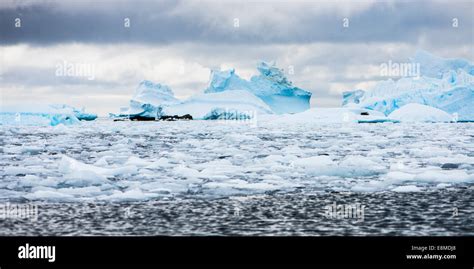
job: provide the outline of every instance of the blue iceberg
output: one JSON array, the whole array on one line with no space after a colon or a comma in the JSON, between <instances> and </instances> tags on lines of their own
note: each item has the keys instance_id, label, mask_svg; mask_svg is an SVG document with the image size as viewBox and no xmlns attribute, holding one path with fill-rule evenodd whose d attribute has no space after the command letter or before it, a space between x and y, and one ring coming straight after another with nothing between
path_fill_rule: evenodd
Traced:
<instances>
[{"instance_id":1,"label":"blue iceberg","mask_svg":"<svg viewBox=\"0 0 474 269\"><path fill-rule=\"evenodd\" d=\"M309 109L310 103L311 93L294 86L285 76L282 70L276 67L274 63L260 62L257 67L260 75L254 76L248 81L241 78L236 74L234 69L222 71L217 70L213 70L211 74L211 79L208 87L204 93L214 93L235 90L245 90L255 95L265 102L275 114L294 113L301 112Z\"/></svg>"},{"instance_id":2,"label":"blue iceberg","mask_svg":"<svg viewBox=\"0 0 474 269\"><path fill-rule=\"evenodd\" d=\"M293 86L284 75L282 70L277 68L274 63L261 62L257 68L261 75L251 77L250 81L245 80L236 75L234 69L224 71L212 70L209 85L203 93L197 94L185 100L176 99L172 91L168 86L145 80L140 83L128 107L122 108L120 114L109 114L114 118L124 118L140 120L155 120L167 116L176 116L189 114L195 119L244 119L253 118L258 114L278 114L302 112L310 107L311 93Z\"/></svg>"},{"instance_id":3,"label":"blue iceberg","mask_svg":"<svg viewBox=\"0 0 474 269\"><path fill-rule=\"evenodd\" d=\"M424 51L418 51L411 60L413 64L419 64L420 68L419 76L415 77L404 77L395 81L391 79L379 82L371 89L366 91L357 90L343 93L343 106L352 106L376 110L388 115L392 112L408 104L413 103L429 106L442 110L452 115L455 121L474 121L474 66L464 59L445 59L434 56Z\"/></svg>"},{"instance_id":4,"label":"blue iceberg","mask_svg":"<svg viewBox=\"0 0 474 269\"><path fill-rule=\"evenodd\" d=\"M0 124L5 125L19 125L42 126L56 126L61 124L64 125L71 125L79 123L80 121L76 114L77 110L70 106L66 105L50 105L46 106L36 105L32 105L30 109L19 108L8 111L3 110L0 114Z\"/></svg>"},{"instance_id":5,"label":"blue iceberg","mask_svg":"<svg viewBox=\"0 0 474 269\"><path fill-rule=\"evenodd\" d=\"M343 101L342 105L344 106L350 103L358 104L360 103L360 99L363 97L365 92L363 90L357 89L359 90L343 92Z\"/></svg>"},{"instance_id":6,"label":"blue iceberg","mask_svg":"<svg viewBox=\"0 0 474 269\"><path fill-rule=\"evenodd\" d=\"M52 107L59 110L68 110L72 111L75 116L78 120L85 121L92 121L96 119L97 119L97 114L87 113L85 112L85 108L78 109L74 107L68 105L62 104L58 105L51 105L51 107Z\"/></svg>"},{"instance_id":7,"label":"blue iceberg","mask_svg":"<svg viewBox=\"0 0 474 269\"><path fill-rule=\"evenodd\" d=\"M157 119L164 115L163 111L163 107L177 103L179 101L174 96L174 94L170 88L166 85L158 83L155 83L145 80L140 83L135 92L128 107L122 108L120 114L110 114L111 117L118 118L126 118L135 119L152 120Z\"/></svg>"},{"instance_id":8,"label":"blue iceberg","mask_svg":"<svg viewBox=\"0 0 474 269\"><path fill-rule=\"evenodd\" d=\"M445 73L458 70L462 70L468 74L472 76L474 75L474 65L468 61L464 59L445 59L431 54L422 50L418 50L414 57L409 60L414 63L420 63L420 74L423 76L441 79L445 74Z\"/></svg>"}]
</instances>

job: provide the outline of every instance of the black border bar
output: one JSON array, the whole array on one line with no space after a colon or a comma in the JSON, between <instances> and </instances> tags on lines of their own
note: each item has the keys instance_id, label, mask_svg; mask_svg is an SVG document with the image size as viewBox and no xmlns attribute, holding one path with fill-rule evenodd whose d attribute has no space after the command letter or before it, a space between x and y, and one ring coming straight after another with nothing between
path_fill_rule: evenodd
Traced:
<instances>
[{"instance_id":1,"label":"black border bar","mask_svg":"<svg viewBox=\"0 0 474 269\"><path fill-rule=\"evenodd\" d=\"M474 268L474 237L0 237L0 269L22 266L48 265L54 267L58 265L73 264L83 265L91 264L232 264L262 263L269 264L345 264L349 265L360 264L376 265L389 264L418 267L424 265L434 266L440 265L455 269L454 265L461 265L465 268ZM55 246L55 262L50 263L45 259L18 259L18 248L27 244L31 245L46 246ZM408 260L406 255L427 253L436 254L455 254L457 259L443 260L426 259L420 260ZM412 246L455 246L455 250L446 250L426 251L414 250Z\"/></svg>"}]
</instances>

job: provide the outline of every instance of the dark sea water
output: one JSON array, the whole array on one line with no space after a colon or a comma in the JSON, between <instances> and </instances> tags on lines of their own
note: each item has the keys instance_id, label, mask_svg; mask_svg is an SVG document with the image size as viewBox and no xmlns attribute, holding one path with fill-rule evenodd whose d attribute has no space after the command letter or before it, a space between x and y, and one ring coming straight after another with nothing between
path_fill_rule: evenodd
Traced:
<instances>
[{"instance_id":1,"label":"dark sea water","mask_svg":"<svg viewBox=\"0 0 474 269\"><path fill-rule=\"evenodd\" d=\"M447 189L426 192L404 193L390 192L362 193L315 192L299 190L289 193L271 193L252 196L215 199L205 198L181 198L140 202L102 203L35 203L38 207L38 219L1 219L0 235L66 236L71 235L143 235L147 236L160 235L178 236L195 235L215 235L220 236L243 235L272 236L341 236L352 235L359 236L370 235L374 236L393 235L429 235L433 236L460 235L474 235L474 201L470 187L459 187L455 189ZM361 211L352 215L328 215L327 205L358 205L359 209L363 207L363 217Z\"/></svg>"}]
</instances>

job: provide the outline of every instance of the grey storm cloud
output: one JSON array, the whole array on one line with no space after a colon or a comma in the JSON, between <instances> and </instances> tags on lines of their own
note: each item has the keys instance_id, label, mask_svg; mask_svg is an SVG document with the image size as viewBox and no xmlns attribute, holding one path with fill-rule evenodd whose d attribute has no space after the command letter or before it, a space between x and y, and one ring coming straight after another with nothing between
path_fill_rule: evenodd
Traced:
<instances>
[{"instance_id":1,"label":"grey storm cloud","mask_svg":"<svg viewBox=\"0 0 474 269\"><path fill-rule=\"evenodd\" d=\"M329 3L322 1L304 1L300 2L284 1L260 1L255 2L239 1L107 1L85 1L61 2L52 1L33 1L23 5L3 4L0 9L0 18L1 44L11 44L23 42L45 44L68 42L114 43L118 42L151 43L197 42L214 43L256 43L261 44L284 43L337 42L392 42L415 42L421 36L433 42L472 42L472 34L474 23L472 1L437 1L397 2L383 1L368 5L364 8L357 8L370 1L351 2L347 1L337 2L339 6L352 6L355 11L349 12L336 8L328 8ZM464 36L452 31L451 21L455 17L459 22L458 32L465 32ZM15 28L15 18L21 18L22 28ZM131 28L123 27L125 17L130 19ZM346 28L342 27L342 20L347 17L350 27ZM234 18L239 19L239 29L234 28Z\"/></svg>"}]
</instances>

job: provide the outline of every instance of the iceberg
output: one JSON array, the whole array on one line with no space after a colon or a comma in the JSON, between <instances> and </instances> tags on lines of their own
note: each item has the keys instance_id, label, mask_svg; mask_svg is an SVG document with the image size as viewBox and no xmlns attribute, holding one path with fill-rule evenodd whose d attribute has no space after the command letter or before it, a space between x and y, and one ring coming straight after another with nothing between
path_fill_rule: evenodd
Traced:
<instances>
[{"instance_id":1,"label":"iceberg","mask_svg":"<svg viewBox=\"0 0 474 269\"><path fill-rule=\"evenodd\" d=\"M178 100L174 96L173 92L168 86L158 83L154 83L147 80L143 80L139 85L132 99L136 103L142 103L151 104L155 106L166 104L174 103Z\"/></svg>"},{"instance_id":2,"label":"iceberg","mask_svg":"<svg viewBox=\"0 0 474 269\"><path fill-rule=\"evenodd\" d=\"M415 103L411 103L404 106L396 110L389 114L388 118L400 122L449 122L453 121L453 117L449 114L444 111L437 109L433 107L423 105Z\"/></svg>"},{"instance_id":3,"label":"iceberg","mask_svg":"<svg viewBox=\"0 0 474 269\"><path fill-rule=\"evenodd\" d=\"M404 77L395 81L391 79L379 82L371 89L364 91L359 90L343 93L343 106L354 105L358 107L376 110L388 115L394 111L410 103L416 103L436 108L444 111L456 117L458 121L474 121L474 66L467 61L462 59L445 59L434 56L424 51L418 51L411 60L413 64L419 64L420 68L420 76L414 77Z\"/></svg>"},{"instance_id":4,"label":"iceberg","mask_svg":"<svg viewBox=\"0 0 474 269\"><path fill-rule=\"evenodd\" d=\"M163 112L163 107L177 103L179 101L174 96L174 94L168 86L158 83L154 83L148 80L143 80L138 86L130 101L129 107L122 108L119 114L110 114L111 117L137 119L157 119L164 115Z\"/></svg>"},{"instance_id":5,"label":"iceberg","mask_svg":"<svg viewBox=\"0 0 474 269\"><path fill-rule=\"evenodd\" d=\"M470 64L467 60L463 59L445 59L431 54L427 52L422 50L418 50L413 58L409 59L414 63L420 63L420 74L427 77L437 78L439 79L443 78L444 74L453 70L462 70L471 76L474 75L474 65Z\"/></svg>"},{"instance_id":6,"label":"iceberg","mask_svg":"<svg viewBox=\"0 0 474 269\"><path fill-rule=\"evenodd\" d=\"M360 103L360 99L363 97L364 93L364 91L359 89L358 90L352 91L343 92L343 101L342 105L344 106L351 103L355 104L359 104Z\"/></svg>"},{"instance_id":7,"label":"iceberg","mask_svg":"<svg viewBox=\"0 0 474 269\"><path fill-rule=\"evenodd\" d=\"M42 126L55 126L60 124L65 125L69 125L76 124L87 117L90 119L98 117L94 114L90 114L84 113L84 110L78 110L68 105L45 105L25 105L22 107L7 109L3 109L0 113L0 124L5 125L19 125Z\"/></svg>"},{"instance_id":8,"label":"iceberg","mask_svg":"<svg viewBox=\"0 0 474 269\"><path fill-rule=\"evenodd\" d=\"M260 62L257 67L260 75L254 76L248 81L241 78L236 74L234 69L222 71L216 70L212 70L209 85L204 93L214 93L237 90L247 91L258 97L268 105L274 113L278 114L302 112L310 108L310 104L311 92L306 91L292 85L285 76L282 70L276 67L274 63Z\"/></svg>"},{"instance_id":9,"label":"iceberg","mask_svg":"<svg viewBox=\"0 0 474 269\"><path fill-rule=\"evenodd\" d=\"M249 119L254 117L258 114L272 114L297 113L309 109L311 93L293 86L284 75L282 70L277 68L274 63L261 62L257 67L260 75L254 76L248 81L237 76L234 69L224 71L212 70L208 86L203 93L194 95L187 99L182 101L175 98L173 92L168 86L146 80L140 83L128 107L122 108L119 114L109 114L114 118L126 118L140 120L154 120L169 116L177 117L188 114L193 118L210 120L215 119Z\"/></svg>"},{"instance_id":10,"label":"iceberg","mask_svg":"<svg viewBox=\"0 0 474 269\"><path fill-rule=\"evenodd\" d=\"M194 95L187 99L181 101L175 98L171 89L167 86L157 83L156 84L146 80L141 82L130 102L129 107L123 108L119 115L111 114L112 117L119 118L127 118L141 120L157 120L169 116L173 116L179 119L179 115L190 115L194 119L204 119L208 120L215 119L234 119L252 118L258 114L273 114L271 108L259 98L250 92L243 90L203 93Z\"/></svg>"},{"instance_id":11,"label":"iceberg","mask_svg":"<svg viewBox=\"0 0 474 269\"><path fill-rule=\"evenodd\" d=\"M39 105L37 104L22 104L24 105L12 108L3 108L0 112L0 124L5 125L22 125L45 126L47 125L54 126L61 124L66 125L70 125L79 123L79 121L89 121L97 119L97 114L86 113L84 108L80 109L64 104Z\"/></svg>"},{"instance_id":12,"label":"iceberg","mask_svg":"<svg viewBox=\"0 0 474 269\"><path fill-rule=\"evenodd\" d=\"M51 105L51 107L52 107L59 110L68 110L72 111L78 120L88 121L92 121L96 119L97 118L97 114L87 113L85 112L85 108L78 109L68 105L64 104L59 104L61 105Z\"/></svg>"}]
</instances>

